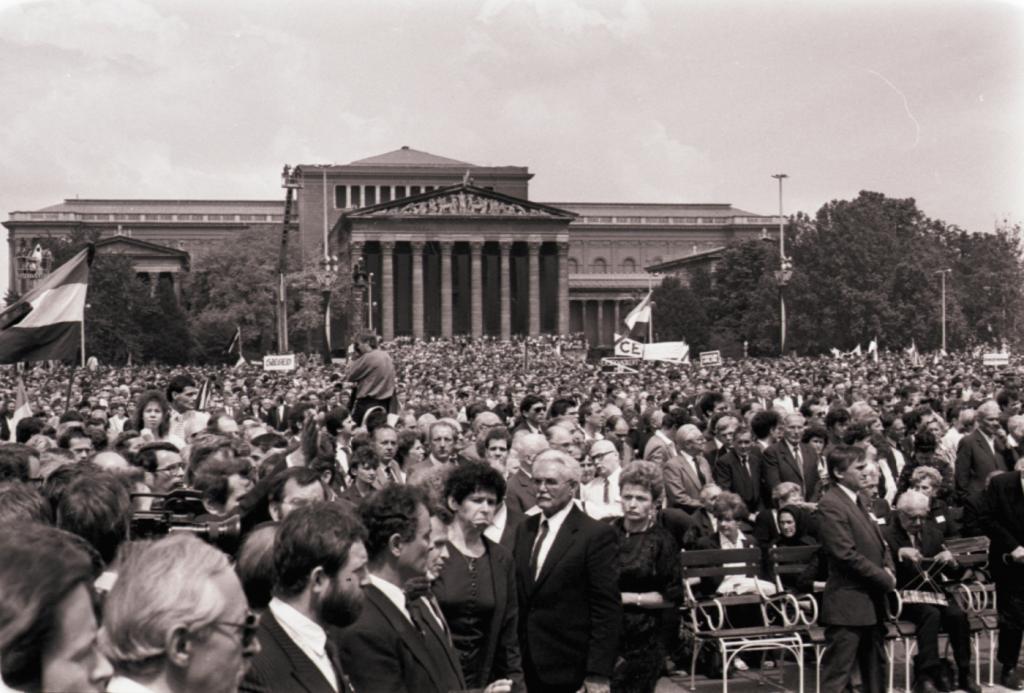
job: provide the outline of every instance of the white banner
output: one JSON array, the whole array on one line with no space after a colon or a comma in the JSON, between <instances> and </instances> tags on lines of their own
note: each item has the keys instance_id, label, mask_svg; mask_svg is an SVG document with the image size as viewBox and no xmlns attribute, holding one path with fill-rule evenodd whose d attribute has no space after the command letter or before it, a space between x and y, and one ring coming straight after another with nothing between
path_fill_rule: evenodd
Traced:
<instances>
[{"instance_id":1,"label":"white banner","mask_svg":"<svg viewBox=\"0 0 1024 693\"><path fill-rule=\"evenodd\" d=\"M263 359L263 369L266 371L290 371L296 369L296 358L294 354L286 354L284 355L265 355Z\"/></svg>"},{"instance_id":2,"label":"white banner","mask_svg":"<svg viewBox=\"0 0 1024 693\"><path fill-rule=\"evenodd\" d=\"M710 366L721 365L722 361L720 352L719 350L700 352L700 364L703 366Z\"/></svg>"},{"instance_id":3,"label":"white banner","mask_svg":"<svg viewBox=\"0 0 1024 693\"><path fill-rule=\"evenodd\" d=\"M675 342L662 342L646 344L615 334L614 357L638 359L657 361L667 361L677 363L689 363L689 345L683 341Z\"/></svg>"}]
</instances>

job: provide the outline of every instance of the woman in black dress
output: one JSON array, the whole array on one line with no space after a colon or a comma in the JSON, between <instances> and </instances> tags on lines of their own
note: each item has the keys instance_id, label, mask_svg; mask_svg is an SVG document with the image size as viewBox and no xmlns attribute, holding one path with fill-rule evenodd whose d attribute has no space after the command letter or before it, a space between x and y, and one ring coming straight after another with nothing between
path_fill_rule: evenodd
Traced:
<instances>
[{"instance_id":1,"label":"woman in black dress","mask_svg":"<svg viewBox=\"0 0 1024 693\"><path fill-rule=\"evenodd\" d=\"M450 628L451 636L468 688L480 689L497 680L511 679L514 691L525 691L517 634L517 598L513 557L510 552L486 538L482 533L492 521L495 509L503 500L506 486L501 474L486 463L468 462L454 467L448 474L444 486L444 498L455 516L449 527L449 556L432 587Z\"/></svg>"},{"instance_id":2,"label":"woman in black dress","mask_svg":"<svg viewBox=\"0 0 1024 693\"><path fill-rule=\"evenodd\" d=\"M612 677L611 690L615 693L652 693L665 664L666 650L664 623L682 596L682 584L678 559L679 549L671 533L657 522L657 512L663 496L663 478L657 463L638 461L626 466L620 474L619 484L623 516L614 520L611 525L620 533L619 568L619 583L623 605L623 626L617 663Z\"/></svg>"}]
</instances>

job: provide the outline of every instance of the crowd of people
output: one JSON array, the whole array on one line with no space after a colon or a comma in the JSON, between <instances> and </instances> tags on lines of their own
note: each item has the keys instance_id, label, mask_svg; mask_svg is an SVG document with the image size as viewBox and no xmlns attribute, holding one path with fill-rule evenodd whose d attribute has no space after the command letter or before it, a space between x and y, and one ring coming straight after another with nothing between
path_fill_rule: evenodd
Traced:
<instances>
[{"instance_id":1,"label":"crowd of people","mask_svg":"<svg viewBox=\"0 0 1024 693\"><path fill-rule=\"evenodd\" d=\"M818 595L827 638L821 688L841 692L856 678L863 691L885 690L883 644L887 594L899 589L942 589L965 573L945 544L956 537L989 536L989 569L998 591L1000 682L1024 691L1017 667L1024 624L1024 424L1017 367L990 368L971 355L946 355L923 364L899 354L873 359L794 358L730 361L714 366L642 362L624 374L587 361L580 338L400 340L384 345L364 334L345 365L323 366L311 359L284 373L244 367L11 368L0 379L6 398L0 420L0 625L0 673L4 687L20 691L356 691L360 693L653 691L659 678L690 657L677 623L686 592L714 596L744 589L741 580L683 582L679 552L703 550L820 546L801 574L785 577L786 587ZM906 604L900 617L916 624L915 686L920 690L975 690L967 616L950 600ZM940 630L949 637L955 665L947 668L938 647ZM706 674L722 676L721 662L701 656ZM769 664L738 656L731 665L741 670ZM729 619L739 625L758 615L736 611Z\"/></svg>"}]
</instances>

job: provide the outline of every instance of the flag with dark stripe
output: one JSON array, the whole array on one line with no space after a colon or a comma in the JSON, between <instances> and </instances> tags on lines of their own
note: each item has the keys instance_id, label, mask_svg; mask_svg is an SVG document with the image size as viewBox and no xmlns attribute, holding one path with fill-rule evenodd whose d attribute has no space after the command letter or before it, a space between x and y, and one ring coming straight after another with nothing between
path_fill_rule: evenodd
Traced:
<instances>
[{"instance_id":1,"label":"flag with dark stripe","mask_svg":"<svg viewBox=\"0 0 1024 693\"><path fill-rule=\"evenodd\" d=\"M20 299L0 313L0 363L10 364L25 361L58 360L74 360L79 349L84 321L84 314L90 267L94 251L92 244L59 267Z\"/></svg>"}]
</instances>

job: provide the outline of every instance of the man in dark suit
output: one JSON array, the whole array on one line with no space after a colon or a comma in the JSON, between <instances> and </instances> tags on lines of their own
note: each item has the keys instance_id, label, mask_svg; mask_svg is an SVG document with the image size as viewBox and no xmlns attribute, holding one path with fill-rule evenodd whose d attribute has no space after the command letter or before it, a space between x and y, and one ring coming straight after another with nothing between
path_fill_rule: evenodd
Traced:
<instances>
[{"instance_id":1,"label":"man in dark suit","mask_svg":"<svg viewBox=\"0 0 1024 693\"><path fill-rule=\"evenodd\" d=\"M762 467L765 483L769 491L779 483L788 481L800 484L804 492L804 500L812 498L818 481L817 462L817 453L810 445L802 442L805 425L804 417L797 412L786 416L783 423L783 439L767 448L764 452Z\"/></svg>"},{"instance_id":2,"label":"man in dark suit","mask_svg":"<svg viewBox=\"0 0 1024 693\"><path fill-rule=\"evenodd\" d=\"M990 540L989 563L996 586L999 623L998 648L997 658L1002 666L1000 681L1001 685L1012 690L1024 690L1024 685L1016 668L1024 631L1024 512L1024 492L1020 468L1013 472L994 476L989 482L981 504L980 514L981 525Z\"/></svg>"},{"instance_id":3,"label":"man in dark suit","mask_svg":"<svg viewBox=\"0 0 1024 693\"><path fill-rule=\"evenodd\" d=\"M720 456L713 466L714 481L724 490L735 493L741 497L753 516L762 508L761 469L761 456L751 456L751 449L753 444L752 435L749 429L741 428L732 436L732 447L724 454Z\"/></svg>"},{"instance_id":4,"label":"man in dark suit","mask_svg":"<svg viewBox=\"0 0 1024 693\"><path fill-rule=\"evenodd\" d=\"M729 414L719 413L712 416L709 426L714 435L705 443L703 455L713 470L718 459L732 450L734 437L739 427L739 419Z\"/></svg>"},{"instance_id":5,"label":"man in dark suit","mask_svg":"<svg viewBox=\"0 0 1024 693\"><path fill-rule=\"evenodd\" d=\"M961 503L971 494L981 491L984 487L987 476L993 471L1007 471L1003 450L1004 445L999 435L1001 431L999 405L993 400L988 400L978 407L976 414L977 429L962 438L958 446L955 464L955 487L957 500Z\"/></svg>"},{"instance_id":6,"label":"man in dark suit","mask_svg":"<svg viewBox=\"0 0 1024 693\"><path fill-rule=\"evenodd\" d=\"M898 588L942 593L936 586L942 574L955 580L965 572L956 566L952 555L943 544L943 531L930 517L930 498L918 491L908 490L899 497L894 521L883 530L895 565ZM940 666L939 627L948 634L958 671L958 688L972 693L981 693L971 674L970 629L966 613L947 595L947 605L916 603L904 603L901 618L915 624L918 652L915 658L916 689L924 693L953 690L952 681L947 680L944 669ZM931 577L927 581L922 579L923 572Z\"/></svg>"},{"instance_id":7,"label":"man in dark suit","mask_svg":"<svg viewBox=\"0 0 1024 693\"><path fill-rule=\"evenodd\" d=\"M363 602L363 588L368 582L366 549L363 543L364 531L358 520L335 503L316 502L295 508L280 524L275 538L274 557L276 580L273 599L262 616L257 634L260 646L240 688L243 692L304 691L311 693L353 693L353 688L327 632L329 628L347 626L356 620Z\"/></svg>"},{"instance_id":8,"label":"man in dark suit","mask_svg":"<svg viewBox=\"0 0 1024 693\"><path fill-rule=\"evenodd\" d=\"M541 452L548 449L548 440L543 434L519 433L513 439L513 450L519 463L519 469L508 478L505 499L505 503L509 510L520 513L524 513L537 504L536 489L532 479L532 468L534 458Z\"/></svg>"},{"instance_id":9,"label":"man in dark suit","mask_svg":"<svg viewBox=\"0 0 1024 693\"><path fill-rule=\"evenodd\" d=\"M291 407L285 404L282 398L278 398L268 410L265 415L264 421L275 430L283 432L287 429L288 423L288 418L291 412Z\"/></svg>"},{"instance_id":10,"label":"man in dark suit","mask_svg":"<svg viewBox=\"0 0 1024 693\"><path fill-rule=\"evenodd\" d=\"M364 590L364 607L355 623L341 631L338 638L339 650L355 688L360 693L446 693L464 688L464 680L449 642L436 636L437 624L427 619L438 619L422 599L406 597L405 585L422 579L426 575L432 547L431 523L425 494L413 487L392 484L374 493L361 505L360 514L367 531L366 543L369 560L369 584Z\"/></svg>"},{"instance_id":11,"label":"man in dark suit","mask_svg":"<svg viewBox=\"0 0 1024 693\"><path fill-rule=\"evenodd\" d=\"M586 516L572 501L580 479L578 464L562 451L548 450L538 455L533 466L533 477L537 487L537 503L542 512L520 525L516 540L515 555L520 614L519 627L524 672L528 690L549 693L575 693L581 689L589 693L607 693L617 653L622 617L621 595L618 587L617 540L613 528Z\"/></svg>"},{"instance_id":12,"label":"man in dark suit","mask_svg":"<svg viewBox=\"0 0 1024 693\"><path fill-rule=\"evenodd\" d=\"M863 449L839 444L830 451L827 458L828 471L834 483L818 503L818 535L828 561L828 578L824 592L820 622L826 626L826 648L822 664L822 691L844 691L849 684L854 660L859 664L862 689L865 693L882 693L885 689L885 658L883 649L885 609L885 595L895 587L892 560L878 526L870 516L860 494L868 480L868 463Z\"/></svg>"}]
</instances>

